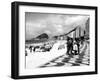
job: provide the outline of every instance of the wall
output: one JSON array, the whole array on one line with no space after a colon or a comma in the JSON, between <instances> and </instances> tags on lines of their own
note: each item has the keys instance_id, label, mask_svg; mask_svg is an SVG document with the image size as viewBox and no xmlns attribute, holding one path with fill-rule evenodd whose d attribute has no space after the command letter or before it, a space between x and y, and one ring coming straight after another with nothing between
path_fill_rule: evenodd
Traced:
<instances>
[{"instance_id":1,"label":"wall","mask_svg":"<svg viewBox=\"0 0 100 81\"><path fill-rule=\"evenodd\" d=\"M12 81L14 80L10 78L10 70L11 66L10 68L11 62L10 64L11 60L11 2L15 0L1 0L0 3L0 38L1 36L0 43L0 81ZM98 6L98 10L100 10L100 0L20 0L23 1L37 2L52 3L67 4L78 5L76 4L81 5L96 6ZM34 79L36 81L48 81L46 80L51 81L95 81L93 80L98 81L100 80L100 74L97 75L88 75L78 76L58 77L48 78L44 78ZM98 17L98 21L100 21L100 14ZM100 37L99 36L98 41L100 41ZM34 80L33 79L29 79L30 81ZM98 11L98 15L100 12L100 11ZM98 28L98 32L100 29L100 28ZM99 66L98 68L100 67L100 63L98 66ZM99 22L98 25L99 23L98 27L100 26ZM28 79L26 79L26 81L28 81ZM100 33L100 32L98 33L99 35ZM100 55L98 56L99 58L100 56ZM100 59L98 60L99 62L100 60ZM99 46L99 43L98 44Z\"/></svg>"}]
</instances>

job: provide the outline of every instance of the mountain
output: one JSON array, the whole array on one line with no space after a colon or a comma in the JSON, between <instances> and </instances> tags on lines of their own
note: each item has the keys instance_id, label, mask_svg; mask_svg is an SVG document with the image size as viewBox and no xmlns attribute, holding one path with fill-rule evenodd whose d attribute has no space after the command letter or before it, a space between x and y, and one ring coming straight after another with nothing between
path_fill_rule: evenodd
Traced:
<instances>
[{"instance_id":1,"label":"mountain","mask_svg":"<svg viewBox=\"0 0 100 81\"><path fill-rule=\"evenodd\" d=\"M44 33L40 35L35 38L33 38L30 40L26 40L26 43L38 43L48 41L49 37L46 33Z\"/></svg>"},{"instance_id":2,"label":"mountain","mask_svg":"<svg viewBox=\"0 0 100 81\"><path fill-rule=\"evenodd\" d=\"M36 37L36 39L48 39L50 37L45 33L42 34Z\"/></svg>"}]
</instances>

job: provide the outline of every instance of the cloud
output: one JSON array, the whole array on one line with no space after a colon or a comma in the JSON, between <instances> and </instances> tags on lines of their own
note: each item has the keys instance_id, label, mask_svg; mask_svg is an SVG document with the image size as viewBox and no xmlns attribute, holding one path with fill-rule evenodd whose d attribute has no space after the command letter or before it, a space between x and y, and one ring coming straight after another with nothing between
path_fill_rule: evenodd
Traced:
<instances>
[{"instance_id":1,"label":"cloud","mask_svg":"<svg viewBox=\"0 0 100 81\"><path fill-rule=\"evenodd\" d=\"M46 33L51 37L55 35L58 35L63 34L68 32L77 26L80 25L80 28L81 26L84 30L85 23L89 16L72 15L68 15L54 14L47 14L43 13L45 14L37 13L26 13L26 40L32 39L33 38L43 33Z\"/></svg>"}]
</instances>

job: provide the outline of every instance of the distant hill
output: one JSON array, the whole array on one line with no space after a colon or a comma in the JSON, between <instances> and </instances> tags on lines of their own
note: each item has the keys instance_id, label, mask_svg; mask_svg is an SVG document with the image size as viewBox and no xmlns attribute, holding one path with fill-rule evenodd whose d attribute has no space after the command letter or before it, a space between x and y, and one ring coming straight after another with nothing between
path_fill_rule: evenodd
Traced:
<instances>
[{"instance_id":1,"label":"distant hill","mask_svg":"<svg viewBox=\"0 0 100 81\"><path fill-rule=\"evenodd\" d=\"M48 41L49 37L46 33L44 33L40 35L35 38L33 38L30 40L26 40L26 43L38 43Z\"/></svg>"},{"instance_id":2,"label":"distant hill","mask_svg":"<svg viewBox=\"0 0 100 81\"><path fill-rule=\"evenodd\" d=\"M36 39L48 39L50 37L45 33L42 34L36 37Z\"/></svg>"}]
</instances>

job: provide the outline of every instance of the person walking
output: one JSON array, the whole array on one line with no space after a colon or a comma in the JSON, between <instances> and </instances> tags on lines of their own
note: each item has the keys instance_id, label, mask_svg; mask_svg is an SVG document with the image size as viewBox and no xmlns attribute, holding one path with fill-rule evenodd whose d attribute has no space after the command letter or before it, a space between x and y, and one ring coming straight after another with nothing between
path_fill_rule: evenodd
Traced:
<instances>
[{"instance_id":1,"label":"person walking","mask_svg":"<svg viewBox=\"0 0 100 81\"><path fill-rule=\"evenodd\" d=\"M77 43L74 39L73 46L73 51L74 53L72 54L77 55L78 51L78 48Z\"/></svg>"},{"instance_id":2,"label":"person walking","mask_svg":"<svg viewBox=\"0 0 100 81\"><path fill-rule=\"evenodd\" d=\"M70 55L72 54L73 46L73 41L70 37L67 41L67 54Z\"/></svg>"}]
</instances>

